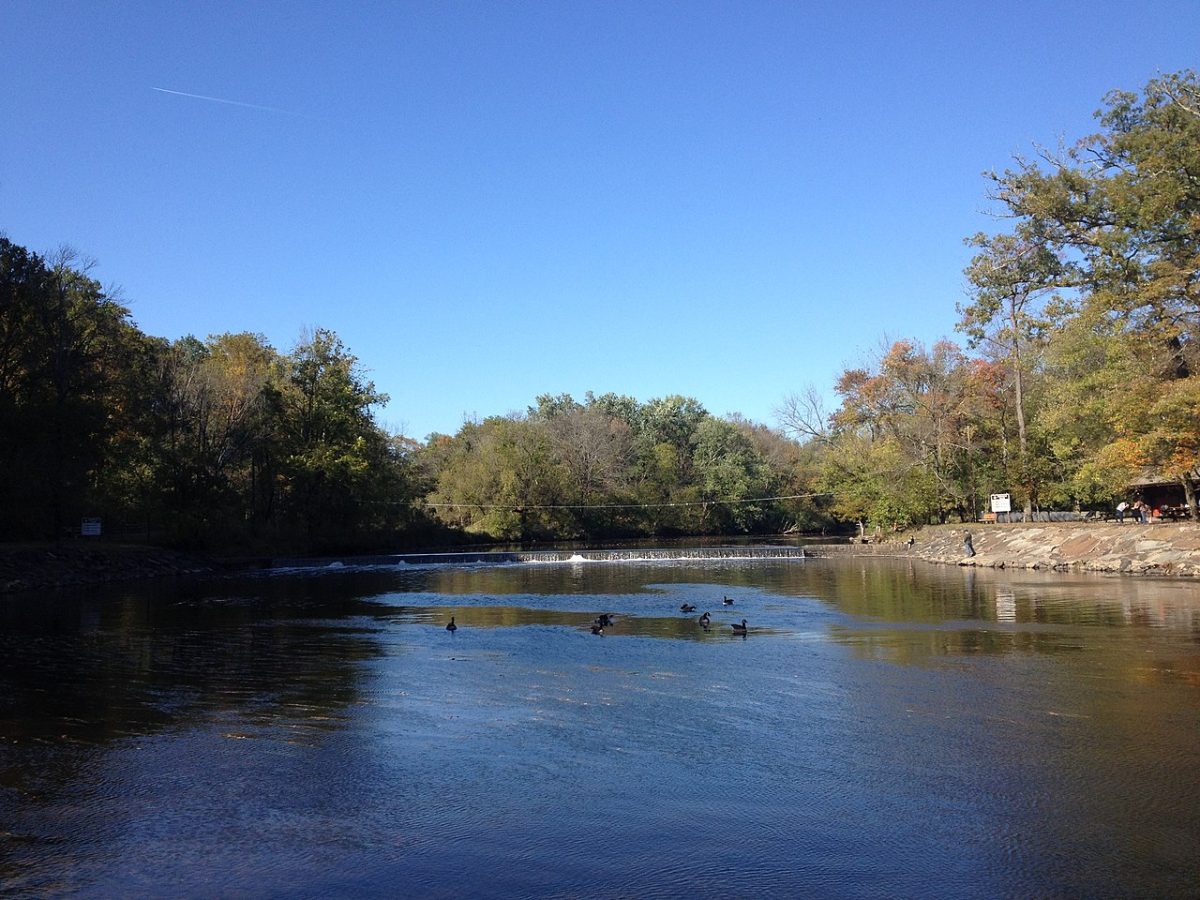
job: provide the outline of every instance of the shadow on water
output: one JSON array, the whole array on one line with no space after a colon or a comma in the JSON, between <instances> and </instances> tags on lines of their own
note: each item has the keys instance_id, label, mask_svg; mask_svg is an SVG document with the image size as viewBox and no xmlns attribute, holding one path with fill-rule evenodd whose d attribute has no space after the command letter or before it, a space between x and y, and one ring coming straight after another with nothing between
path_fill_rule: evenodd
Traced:
<instances>
[{"instance_id":1,"label":"shadow on water","mask_svg":"<svg viewBox=\"0 0 1200 900\"><path fill-rule=\"evenodd\" d=\"M268 591L253 597L184 586L168 589L157 586L134 593L111 592L61 596L44 606L0 604L0 642L7 695L0 701L7 733L16 733L56 710L89 709L89 715L63 720L70 739L99 743L110 737L142 732L142 726L164 727L209 711L236 706L326 711L352 701L356 663L381 652L373 637L372 605L355 600L329 600L267 584Z\"/></svg>"},{"instance_id":2,"label":"shadow on water","mask_svg":"<svg viewBox=\"0 0 1200 900\"><path fill-rule=\"evenodd\" d=\"M0 895L17 870L5 864L5 846L54 844L62 827L104 830L104 822L70 821L82 785L84 796L101 787L110 752L140 738L181 732L208 723L229 723L231 740L246 737L259 727L286 728L291 741L312 743L340 727L348 707L360 702L361 663L381 654L367 603L319 600L291 585L273 584L250 596L218 584L95 590L47 597L45 602L0 602L0 822L14 823L13 807L21 808L23 826L0 834Z\"/></svg>"}]
</instances>

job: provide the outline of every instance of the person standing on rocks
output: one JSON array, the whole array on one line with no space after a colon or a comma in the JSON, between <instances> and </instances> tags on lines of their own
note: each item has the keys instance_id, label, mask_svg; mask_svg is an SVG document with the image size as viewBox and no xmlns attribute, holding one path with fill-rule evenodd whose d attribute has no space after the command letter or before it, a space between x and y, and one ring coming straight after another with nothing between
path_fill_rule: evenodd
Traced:
<instances>
[{"instance_id":1,"label":"person standing on rocks","mask_svg":"<svg viewBox=\"0 0 1200 900\"><path fill-rule=\"evenodd\" d=\"M969 558L975 556L975 551L973 544L972 536L969 530L964 530L963 547L964 555Z\"/></svg>"}]
</instances>

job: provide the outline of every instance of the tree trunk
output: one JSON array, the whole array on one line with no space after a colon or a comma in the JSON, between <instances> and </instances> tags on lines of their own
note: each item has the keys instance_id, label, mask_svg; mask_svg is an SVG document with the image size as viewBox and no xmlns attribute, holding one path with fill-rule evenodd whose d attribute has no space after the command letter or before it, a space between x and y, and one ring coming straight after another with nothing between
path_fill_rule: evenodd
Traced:
<instances>
[{"instance_id":1,"label":"tree trunk","mask_svg":"<svg viewBox=\"0 0 1200 900\"><path fill-rule=\"evenodd\" d=\"M1029 464L1026 425L1024 412L1023 381L1022 365L1019 340L1016 336L1018 323L1017 310L1015 306L1011 310L1011 318L1014 336L1012 347L1012 358L1014 373L1015 403L1018 432L1019 465L1025 493L1023 521L1032 521L1034 487Z\"/></svg>"},{"instance_id":2,"label":"tree trunk","mask_svg":"<svg viewBox=\"0 0 1200 900\"><path fill-rule=\"evenodd\" d=\"M1189 515L1193 522L1200 522L1200 512L1198 512L1198 505L1196 492L1194 483L1190 475L1183 475L1181 481L1184 489L1185 499Z\"/></svg>"}]
</instances>

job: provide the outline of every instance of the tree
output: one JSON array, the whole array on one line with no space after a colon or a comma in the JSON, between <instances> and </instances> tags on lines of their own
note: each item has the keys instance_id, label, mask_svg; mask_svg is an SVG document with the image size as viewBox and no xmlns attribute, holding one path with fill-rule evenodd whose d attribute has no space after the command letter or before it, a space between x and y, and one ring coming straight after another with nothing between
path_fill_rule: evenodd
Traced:
<instances>
[{"instance_id":1,"label":"tree","mask_svg":"<svg viewBox=\"0 0 1200 900\"><path fill-rule=\"evenodd\" d=\"M363 374L358 362L333 331L318 329L302 337L287 359L287 378L281 398L285 456L281 474L287 489L285 499L290 515L302 524L310 544L329 545L346 541L383 520L378 511L397 501L392 493L396 472L392 469L387 436L375 425L370 408L387 400Z\"/></svg>"},{"instance_id":2,"label":"tree","mask_svg":"<svg viewBox=\"0 0 1200 900\"><path fill-rule=\"evenodd\" d=\"M758 456L766 467L770 494L791 498L766 504L762 526L774 532L823 530L831 525L828 497L818 489L819 453L823 445L814 441L801 443L788 437L783 430L747 420L739 414L732 414L727 418L753 445Z\"/></svg>"},{"instance_id":3,"label":"tree","mask_svg":"<svg viewBox=\"0 0 1200 900\"><path fill-rule=\"evenodd\" d=\"M766 519L769 505L759 498L770 497L772 489L770 470L750 438L733 423L709 416L698 424L693 464L704 505L706 530L747 532L752 530Z\"/></svg>"},{"instance_id":4,"label":"tree","mask_svg":"<svg viewBox=\"0 0 1200 900\"><path fill-rule=\"evenodd\" d=\"M555 536L566 521L563 496L564 474L555 457L549 434L537 423L518 417L492 417L480 423L467 423L440 451L444 459L437 477L437 488L431 498L440 518L472 532L503 540L522 540Z\"/></svg>"},{"instance_id":5,"label":"tree","mask_svg":"<svg viewBox=\"0 0 1200 900\"><path fill-rule=\"evenodd\" d=\"M582 508L573 511L583 533L591 534L598 530L610 518L601 510L587 508L602 505L610 498L622 498L628 481L629 468L633 455L633 432L625 421L608 414L598 406L591 405L584 407L576 407L555 417L545 424L556 457L562 465L572 503Z\"/></svg>"},{"instance_id":6,"label":"tree","mask_svg":"<svg viewBox=\"0 0 1200 900\"><path fill-rule=\"evenodd\" d=\"M870 517L878 524L901 524L935 518L944 521L952 510L964 517L973 512L976 488L972 440L979 432L968 390L970 383L968 363L956 344L941 340L928 351L916 342L899 340L883 353L874 367L845 370L836 386L843 403L830 421L832 428L827 439L825 484L843 496L842 504L855 518Z\"/></svg>"},{"instance_id":7,"label":"tree","mask_svg":"<svg viewBox=\"0 0 1200 900\"><path fill-rule=\"evenodd\" d=\"M1114 91L1105 98L1106 108L1097 113L1103 130L1080 141L1064 154L1042 153L1037 160L1018 159L1016 168L992 176L995 196L1017 222L1017 235L1039 242L1043 252L1062 258L1069 255L1077 296L1057 309L1056 324L1061 331L1093 335L1087 345L1106 349L1101 363L1119 370L1136 370L1143 404L1131 411L1124 401L1130 385L1116 377L1106 379L1109 390L1104 399L1114 426L1107 437L1113 449L1093 448L1093 459L1164 459L1153 425L1140 413L1162 400L1170 409L1174 398L1190 393L1169 383L1196 378L1200 361L1200 104L1200 85L1194 72L1187 71L1152 79L1141 94ZM1187 466L1172 465L1190 498L1195 496L1195 480ZM1091 471L1116 473L1122 469L1107 464ZM1130 427L1138 420L1143 423L1134 434Z\"/></svg>"},{"instance_id":8,"label":"tree","mask_svg":"<svg viewBox=\"0 0 1200 900\"><path fill-rule=\"evenodd\" d=\"M129 374L146 345L129 320L129 312L87 274L87 265L78 268L75 254L66 249L49 261L0 237L0 521L0 535L11 537L61 537L68 522L90 510L98 474L111 459L112 439L128 422L136 394L130 391Z\"/></svg>"},{"instance_id":9,"label":"tree","mask_svg":"<svg viewBox=\"0 0 1200 900\"><path fill-rule=\"evenodd\" d=\"M1051 248L1027 232L1013 235L975 235L968 243L981 249L966 270L973 294L973 303L959 307L961 318L957 328L969 335L972 347L987 341L1000 348L1011 373L1015 396L1014 409L1017 427L1019 473L1024 495L1025 518L1030 518L1037 497L1038 481L1030 454L1025 385L1030 349L1039 346L1046 324L1039 304L1065 279L1066 267Z\"/></svg>"},{"instance_id":10,"label":"tree","mask_svg":"<svg viewBox=\"0 0 1200 900\"><path fill-rule=\"evenodd\" d=\"M164 389L161 455L162 481L177 538L192 543L214 539L235 541L246 539L275 515L279 484L281 415L280 396L285 387L286 362L261 335L242 333L210 336L204 343L191 336L176 341L164 356Z\"/></svg>"}]
</instances>

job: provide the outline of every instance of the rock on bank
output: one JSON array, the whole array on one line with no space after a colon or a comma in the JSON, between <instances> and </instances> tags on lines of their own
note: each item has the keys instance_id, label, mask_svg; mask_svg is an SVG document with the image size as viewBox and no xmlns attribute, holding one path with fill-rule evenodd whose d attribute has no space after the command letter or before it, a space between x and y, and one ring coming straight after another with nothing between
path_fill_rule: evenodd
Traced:
<instances>
[{"instance_id":1,"label":"rock on bank","mask_svg":"<svg viewBox=\"0 0 1200 900\"><path fill-rule=\"evenodd\" d=\"M1189 523L1163 523L1148 525L1105 523L1004 524L939 526L926 528L916 533L914 546L892 541L874 545L835 545L828 548L805 548L812 555L846 555L911 556L938 563L992 567L1178 576L1200 576L1200 525ZM963 530L970 530L977 555L968 558L963 553Z\"/></svg>"},{"instance_id":2,"label":"rock on bank","mask_svg":"<svg viewBox=\"0 0 1200 900\"><path fill-rule=\"evenodd\" d=\"M73 543L39 545L35 544L0 545L0 595L40 589L56 589L113 582L185 575L209 574L215 570L212 564L178 552L150 547L100 544L91 546Z\"/></svg>"}]
</instances>

